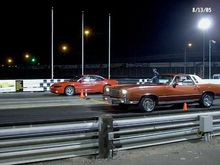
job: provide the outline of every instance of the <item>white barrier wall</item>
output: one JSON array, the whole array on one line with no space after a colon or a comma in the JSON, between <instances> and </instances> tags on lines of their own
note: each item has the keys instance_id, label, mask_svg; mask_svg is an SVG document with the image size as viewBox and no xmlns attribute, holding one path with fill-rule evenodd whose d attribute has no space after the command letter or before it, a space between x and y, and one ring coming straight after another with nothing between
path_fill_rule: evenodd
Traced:
<instances>
[{"instance_id":1,"label":"white barrier wall","mask_svg":"<svg viewBox=\"0 0 220 165\"><path fill-rule=\"evenodd\" d=\"M0 80L0 92L15 92L16 90L16 81L14 80Z\"/></svg>"},{"instance_id":2,"label":"white barrier wall","mask_svg":"<svg viewBox=\"0 0 220 165\"><path fill-rule=\"evenodd\" d=\"M39 85L44 82L42 81L44 80L23 80L23 91L44 91L44 88Z\"/></svg>"},{"instance_id":3,"label":"white barrier wall","mask_svg":"<svg viewBox=\"0 0 220 165\"><path fill-rule=\"evenodd\" d=\"M51 85L57 82L63 82L67 80L68 79L34 79L30 80L0 80L0 93L7 92L16 92L31 91L35 92L40 91L44 92L45 91L49 91Z\"/></svg>"}]
</instances>

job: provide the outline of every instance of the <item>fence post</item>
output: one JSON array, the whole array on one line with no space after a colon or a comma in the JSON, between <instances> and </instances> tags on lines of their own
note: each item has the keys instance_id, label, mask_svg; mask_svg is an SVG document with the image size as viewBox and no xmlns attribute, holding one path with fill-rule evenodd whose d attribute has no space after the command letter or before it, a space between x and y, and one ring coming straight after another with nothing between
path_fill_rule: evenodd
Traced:
<instances>
[{"instance_id":1,"label":"fence post","mask_svg":"<svg viewBox=\"0 0 220 165\"><path fill-rule=\"evenodd\" d=\"M108 158L110 155L110 151L112 148L111 143L109 139L108 133L113 131L113 119L111 115L107 114L100 116L99 119L99 158Z\"/></svg>"},{"instance_id":2,"label":"fence post","mask_svg":"<svg viewBox=\"0 0 220 165\"><path fill-rule=\"evenodd\" d=\"M204 116L199 116L199 124L200 128L199 126L199 131L203 133L204 135L205 142L206 141L208 142L212 140L213 124L213 116L207 115L202 115Z\"/></svg>"}]
</instances>

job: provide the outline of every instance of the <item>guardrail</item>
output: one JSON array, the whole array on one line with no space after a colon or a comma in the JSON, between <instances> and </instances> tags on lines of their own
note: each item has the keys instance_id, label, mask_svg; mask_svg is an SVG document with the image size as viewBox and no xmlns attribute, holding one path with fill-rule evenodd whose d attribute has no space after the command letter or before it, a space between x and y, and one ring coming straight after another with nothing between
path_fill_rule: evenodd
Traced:
<instances>
[{"instance_id":1,"label":"guardrail","mask_svg":"<svg viewBox=\"0 0 220 165\"><path fill-rule=\"evenodd\" d=\"M68 123L52 124L48 125L44 124L36 125L23 126L13 127L1 127L0 132L0 165L18 164L49 160L89 155L97 155L99 143L98 142L98 121L80 121L82 122Z\"/></svg>"},{"instance_id":2,"label":"guardrail","mask_svg":"<svg viewBox=\"0 0 220 165\"><path fill-rule=\"evenodd\" d=\"M71 122L42 124L0 127L0 164L2 165L27 163L41 161L58 159L89 155L100 158L107 158L113 157L118 151L131 149L172 143L195 139L199 139L203 138L207 141L211 141L212 137L220 135L220 112L205 112L203 113L196 113L173 115L158 117L152 117L148 116L142 117L118 118L114 119L111 115L104 115L96 119L84 121L79 121Z\"/></svg>"},{"instance_id":3,"label":"guardrail","mask_svg":"<svg viewBox=\"0 0 220 165\"><path fill-rule=\"evenodd\" d=\"M109 145L111 149L109 153L109 157L112 157L117 151L139 148L152 146L172 143L190 140L203 138L207 141L211 140L212 136L216 136L220 135L220 112L208 112L204 113L184 114L176 115L172 115L160 117L139 117L128 119L118 119L114 120L112 124L114 129L118 131L112 131L108 133L109 139Z\"/></svg>"}]
</instances>

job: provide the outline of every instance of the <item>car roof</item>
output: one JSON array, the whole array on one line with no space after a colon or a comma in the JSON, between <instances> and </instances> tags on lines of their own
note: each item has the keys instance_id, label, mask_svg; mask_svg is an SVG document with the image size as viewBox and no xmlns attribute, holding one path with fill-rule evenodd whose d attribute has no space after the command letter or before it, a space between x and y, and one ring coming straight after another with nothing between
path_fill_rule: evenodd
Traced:
<instances>
[{"instance_id":1,"label":"car roof","mask_svg":"<svg viewBox=\"0 0 220 165\"><path fill-rule=\"evenodd\" d=\"M103 77L103 76L92 74L86 74L81 76L94 76Z\"/></svg>"},{"instance_id":2,"label":"car roof","mask_svg":"<svg viewBox=\"0 0 220 165\"><path fill-rule=\"evenodd\" d=\"M170 73L166 74L161 74L159 75L170 76L194 76L194 74L190 74L180 73L174 74L176 73Z\"/></svg>"},{"instance_id":3,"label":"car roof","mask_svg":"<svg viewBox=\"0 0 220 165\"><path fill-rule=\"evenodd\" d=\"M89 76L93 76L100 77L104 79L106 79L106 78L100 75L90 74L84 74L86 75L81 75L81 77Z\"/></svg>"}]
</instances>

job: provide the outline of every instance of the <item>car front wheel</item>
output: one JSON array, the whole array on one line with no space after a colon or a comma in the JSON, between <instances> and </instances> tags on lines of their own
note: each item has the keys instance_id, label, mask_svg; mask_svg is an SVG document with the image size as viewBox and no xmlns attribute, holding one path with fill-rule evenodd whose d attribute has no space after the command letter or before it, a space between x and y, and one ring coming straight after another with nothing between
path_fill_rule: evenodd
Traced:
<instances>
[{"instance_id":1,"label":"car front wheel","mask_svg":"<svg viewBox=\"0 0 220 165\"><path fill-rule=\"evenodd\" d=\"M75 94L75 90L74 87L70 86L67 86L65 89L65 95L69 96L73 96Z\"/></svg>"},{"instance_id":2,"label":"car front wheel","mask_svg":"<svg viewBox=\"0 0 220 165\"><path fill-rule=\"evenodd\" d=\"M111 87L109 86L111 85L105 85L103 88L103 93L105 93L106 89L107 88Z\"/></svg>"},{"instance_id":3,"label":"car front wheel","mask_svg":"<svg viewBox=\"0 0 220 165\"><path fill-rule=\"evenodd\" d=\"M142 111L149 112L153 111L155 109L156 103L155 99L151 97L143 97L139 103L139 106Z\"/></svg>"},{"instance_id":4,"label":"car front wheel","mask_svg":"<svg viewBox=\"0 0 220 165\"><path fill-rule=\"evenodd\" d=\"M212 106L214 98L213 94L209 93L204 93L201 99L200 104L203 108L204 107L208 108Z\"/></svg>"}]
</instances>

